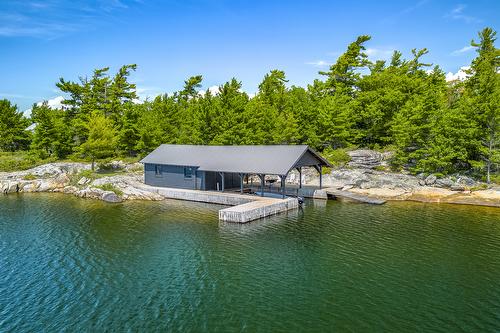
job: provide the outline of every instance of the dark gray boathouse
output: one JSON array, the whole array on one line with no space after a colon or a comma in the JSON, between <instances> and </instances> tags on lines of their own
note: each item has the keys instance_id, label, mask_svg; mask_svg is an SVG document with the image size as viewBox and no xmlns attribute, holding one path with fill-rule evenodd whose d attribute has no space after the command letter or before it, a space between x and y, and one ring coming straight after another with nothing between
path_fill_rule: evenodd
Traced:
<instances>
[{"instance_id":1,"label":"dark gray boathouse","mask_svg":"<svg viewBox=\"0 0 500 333\"><path fill-rule=\"evenodd\" d=\"M140 162L144 164L145 174L145 183L154 186L201 190L212 190L239 189L242 193L245 176L257 175L261 181L261 187L263 193L266 175L278 176L281 181L281 192L285 194L285 180L290 171L296 169L299 173L299 187L301 187L301 175L303 167L314 167L320 174L320 189L322 185L322 166L332 167L329 163L315 151L306 145L279 145L223 146L187 145L162 144Z\"/></svg>"}]
</instances>

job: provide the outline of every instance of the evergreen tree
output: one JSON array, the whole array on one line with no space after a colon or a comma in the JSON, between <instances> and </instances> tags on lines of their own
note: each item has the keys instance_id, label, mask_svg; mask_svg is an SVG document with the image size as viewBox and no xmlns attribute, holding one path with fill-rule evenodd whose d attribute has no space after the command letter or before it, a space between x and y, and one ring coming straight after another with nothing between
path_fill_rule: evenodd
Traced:
<instances>
[{"instance_id":1,"label":"evergreen tree","mask_svg":"<svg viewBox=\"0 0 500 333\"><path fill-rule=\"evenodd\" d=\"M320 70L319 74L327 76L325 87L328 91L330 93L338 92L353 95L355 91L355 88L361 76L358 69L365 67L370 63L368 59L367 55L364 51L366 50L364 44L372 38L367 35L362 35L357 37L356 41L352 42L347 49L337 60L335 64L331 65L329 71L324 72Z\"/></svg>"},{"instance_id":2,"label":"evergreen tree","mask_svg":"<svg viewBox=\"0 0 500 333\"><path fill-rule=\"evenodd\" d=\"M472 41L471 45L475 47L478 55L473 61L469 73L471 75L465 86L464 98L469 99L470 110L471 118L474 119L478 127L477 138L481 143L481 148L477 152L480 164L484 164L486 169L486 177L488 184L490 181L490 174L493 167L500 163L500 154L498 145L500 140L500 49L495 47L496 35L496 31L490 28L485 28L479 34L479 42Z\"/></svg>"},{"instance_id":3,"label":"evergreen tree","mask_svg":"<svg viewBox=\"0 0 500 333\"><path fill-rule=\"evenodd\" d=\"M70 131L66 121L65 115L63 110L55 110L49 107L46 101L43 104L39 106L35 104L32 109L32 120L35 124L31 149L37 153L40 157L44 158L54 156L58 158L63 158L72 152Z\"/></svg>"},{"instance_id":4,"label":"evergreen tree","mask_svg":"<svg viewBox=\"0 0 500 333\"><path fill-rule=\"evenodd\" d=\"M114 156L116 154L117 142L117 132L111 120L100 113L96 111L91 114L89 118L88 129L88 139L79 147L79 151L85 156L90 158L92 162L92 171L95 167L95 160Z\"/></svg>"},{"instance_id":5,"label":"evergreen tree","mask_svg":"<svg viewBox=\"0 0 500 333\"><path fill-rule=\"evenodd\" d=\"M9 151L24 150L29 146L30 140L30 134L27 128L30 124L29 120L25 118L22 112L18 112L16 105L12 105L8 100L4 99L0 101L0 150Z\"/></svg>"},{"instance_id":6,"label":"evergreen tree","mask_svg":"<svg viewBox=\"0 0 500 333\"><path fill-rule=\"evenodd\" d=\"M245 126L244 115L245 107L249 99L247 94L241 91L241 83L234 78L220 87L218 96L219 102L216 109L213 124L216 134L210 144L219 145L231 145L240 144L245 142L246 135L246 131L250 129Z\"/></svg>"}]
</instances>

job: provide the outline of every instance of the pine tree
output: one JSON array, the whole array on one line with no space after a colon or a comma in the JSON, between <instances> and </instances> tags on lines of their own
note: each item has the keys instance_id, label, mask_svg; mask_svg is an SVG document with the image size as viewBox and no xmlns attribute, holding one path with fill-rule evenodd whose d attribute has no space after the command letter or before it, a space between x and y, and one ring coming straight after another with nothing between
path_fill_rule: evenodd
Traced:
<instances>
[{"instance_id":1,"label":"pine tree","mask_svg":"<svg viewBox=\"0 0 500 333\"><path fill-rule=\"evenodd\" d=\"M71 138L69 128L66 121L65 115L63 110L57 110L51 109L45 101L42 105L34 105L32 109L32 120L35 124L31 149L37 153L40 157L44 158L54 156L58 158L63 158L71 153Z\"/></svg>"},{"instance_id":2,"label":"pine tree","mask_svg":"<svg viewBox=\"0 0 500 333\"><path fill-rule=\"evenodd\" d=\"M112 121L108 118L96 111L90 115L88 126L88 131L89 135L87 140L79 148L80 153L90 158L92 162L92 171L95 167L95 160L114 156L116 154L117 142L118 137L117 132L113 125Z\"/></svg>"},{"instance_id":3,"label":"pine tree","mask_svg":"<svg viewBox=\"0 0 500 333\"><path fill-rule=\"evenodd\" d=\"M469 73L471 75L465 86L464 98L470 99L471 113L471 118L476 121L478 128L478 139L483 144L477 153L481 163L485 165L486 171L486 179L489 184L491 179L490 175L493 167L500 163L499 140L500 142L500 49L495 47L496 35L496 31L490 28L485 28L479 34L479 42L471 41L471 46L475 47L478 55L473 61Z\"/></svg>"},{"instance_id":4,"label":"pine tree","mask_svg":"<svg viewBox=\"0 0 500 333\"><path fill-rule=\"evenodd\" d=\"M13 151L25 149L29 146L30 140L30 134L27 128L30 123L28 119L24 117L23 113L17 111L17 105L12 105L9 100L4 99L0 101L0 150L7 151Z\"/></svg>"}]
</instances>

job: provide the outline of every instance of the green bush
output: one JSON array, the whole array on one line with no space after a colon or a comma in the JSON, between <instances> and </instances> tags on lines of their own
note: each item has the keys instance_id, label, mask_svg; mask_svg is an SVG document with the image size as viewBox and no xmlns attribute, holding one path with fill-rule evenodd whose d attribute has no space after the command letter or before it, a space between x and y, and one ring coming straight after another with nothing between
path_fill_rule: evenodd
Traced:
<instances>
[{"instance_id":1,"label":"green bush","mask_svg":"<svg viewBox=\"0 0 500 333\"><path fill-rule=\"evenodd\" d=\"M94 187L99 188L105 191L111 191L115 193L115 194L119 196L123 195L123 191L115 186L111 184L107 183L102 185L96 186Z\"/></svg>"},{"instance_id":2,"label":"green bush","mask_svg":"<svg viewBox=\"0 0 500 333\"><path fill-rule=\"evenodd\" d=\"M97 163L97 169L103 171L112 171L113 169L111 164L112 160L113 159L102 159L104 160L99 160Z\"/></svg>"},{"instance_id":3,"label":"green bush","mask_svg":"<svg viewBox=\"0 0 500 333\"><path fill-rule=\"evenodd\" d=\"M347 165L347 164L351 159L346 150L344 149L333 149L329 147L324 150L322 154L324 158L325 158L335 167L343 167Z\"/></svg>"},{"instance_id":4,"label":"green bush","mask_svg":"<svg viewBox=\"0 0 500 333\"><path fill-rule=\"evenodd\" d=\"M500 185L500 174L492 174L491 176L490 174L490 179L491 183L495 184Z\"/></svg>"}]
</instances>

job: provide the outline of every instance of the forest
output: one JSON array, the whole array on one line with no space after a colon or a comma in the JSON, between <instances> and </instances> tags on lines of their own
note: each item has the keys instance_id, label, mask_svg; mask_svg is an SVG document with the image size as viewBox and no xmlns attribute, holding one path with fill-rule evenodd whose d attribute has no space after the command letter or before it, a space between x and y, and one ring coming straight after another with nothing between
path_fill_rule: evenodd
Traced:
<instances>
[{"instance_id":1,"label":"forest","mask_svg":"<svg viewBox=\"0 0 500 333\"><path fill-rule=\"evenodd\" d=\"M439 66L425 63L426 49L413 49L409 59L405 59L400 51L395 51L389 61L369 61L364 44L372 38L367 35L358 36L328 70L319 72L320 76L306 87L290 86L283 70L273 70L266 74L259 85L257 94L251 97L243 91L241 82L234 78L220 86L217 93L202 90L203 77L199 75L187 78L181 91L137 103L136 85L130 82L130 74L138 68L135 64L122 66L116 73L110 73L109 68L96 69L91 76L72 81L62 78L55 84L65 98L62 109L53 109L46 103L33 105L30 119L26 118L20 110L8 100L0 100L0 156L6 156L12 152L20 152L27 163L68 159L92 161L116 157L142 157L163 143L217 145L306 144L332 159L341 158L346 150L360 148L391 151L395 154L391 162L394 171L406 170L413 173L434 173L443 175L464 172L488 182L499 182L500 100L500 50L495 46L496 31L485 27L471 43L477 53L468 70L466 79L448 82Z\"/></svg>"}]
</instances>

